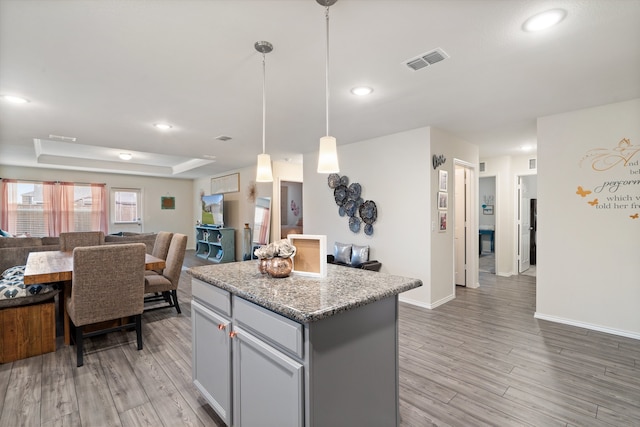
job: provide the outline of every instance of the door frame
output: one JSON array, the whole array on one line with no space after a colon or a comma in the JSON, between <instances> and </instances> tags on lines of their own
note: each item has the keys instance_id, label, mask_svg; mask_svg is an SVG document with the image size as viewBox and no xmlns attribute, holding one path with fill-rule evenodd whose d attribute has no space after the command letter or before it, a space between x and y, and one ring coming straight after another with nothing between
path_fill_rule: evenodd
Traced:
<instances>
[{"instance_id":1,"label":"door frame","mask_svg":"<svg viewBox=\"0 0 640 427\"><path fill-rule=\"evenodd\" d=\"M533 171L530 173L519 173L515 175L514 196L514 211L515 225L513 246L514 250L513 265L512 267L515 275L520 274L520 256L521 258L520 249L520 215L521 193L520 185L522 177L528 177L535 176L537 180L537 171Z\"/></svg>"},{"instance_id":2,"label":"door frame","mask_svg":"<svg viewBox=\"0 0 640 427\"><path fill-rule=\"evenodd\" d=\"M478 206L478 180L477 165L459 159L453 158L453 164L454 168L453 173L453 188L456 189L456 181L455 166L463 167L470 174L467 179L468 187L466 191L467 196L466 201L466 207L467 217L465 226L467 230L465 234L466 274L467 288L475 288L479 287L479 260L477 255L478 241L478 233L472 231L478 229L478 220L477 216ZM452 295L455 295L456 291L455 277L456 257L455 239L454 237L452 272ZM453 236L455 236L456 221L448 221L453 224ZM455 218L455 210L458 208L454 202L453 207L453 218Z\"/></svg>"}]
</instances>

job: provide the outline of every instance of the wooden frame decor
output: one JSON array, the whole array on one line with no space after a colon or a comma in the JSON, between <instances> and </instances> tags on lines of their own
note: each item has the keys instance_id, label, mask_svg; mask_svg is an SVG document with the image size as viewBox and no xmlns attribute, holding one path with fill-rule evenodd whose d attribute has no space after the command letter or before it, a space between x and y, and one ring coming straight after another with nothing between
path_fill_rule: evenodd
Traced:
<instances>
[{"instance_id":1,"label":"wooden frame decor","mask_svg":"<svg viewBox=\"0 0 640 427\"><path fill-rule=\"evenodd\" d=\"M239 173L233 173L235 174L224 175L226 176L216 177L211 179L211 194L215 194L237 192L239 191L240 182Z\"/></svg>"},{"instance_id":2,"label":"wooden frame decor","mask_svg":"<svg viewBox=\"0 0 640 427\"><path fill-rule=\"evenodd\" d=\"M442 191L446 192L448 187L448 172L444 170L439 170L439 191Z\"/></svg>"},{"instance_id":3,"label":"wooden frame decor","mask_svg":"<svg viewBox=\"0 0 640 427\"><path fill-rule=\"evenodd\" d=\"M292 245L296 247L296 253L293 259L293 273L301 276L318 277L323 278L327 276L327 264L326 241L326 235L289 234L288 239Z\"/></svg>"},{"instance_id":4,"label":"wooden frame decor","mask_svg":"<svg viewBox=\"0 0 640 427\"><path fill-rule=\"evenodd\" d=\"M175 209L175 197L169 196L162 196L161 199L161 210L170 209L172 210Z\"/></svg>"}]
</instances>

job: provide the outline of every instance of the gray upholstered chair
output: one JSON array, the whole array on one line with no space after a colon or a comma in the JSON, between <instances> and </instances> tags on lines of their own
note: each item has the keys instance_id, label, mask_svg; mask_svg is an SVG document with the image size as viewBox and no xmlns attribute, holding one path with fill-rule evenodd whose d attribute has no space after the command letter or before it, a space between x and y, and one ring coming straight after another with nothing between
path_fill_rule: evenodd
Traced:
<instances>
[{"instance_id":1,"label":"gray upholstered chair","mask_svg":"<svg viewBox=\"0 0 640 427\"><path fill-rule=\"evenodd\" d=\"M105 241L105 237L103 231L92 231L88 232L66 232L60 233L60 251L71 251L77 247L92 246L102 245Z\"/></svg>"},{"instance_id":2,"label":"gray upholstered chair","mask_svg":"<svg viewBox=\"0 0 640 427\"><path fill-rule=\"evenodd\" d=\"M169 305L153 306L145 310L151 310L169 307L175 307L178 314L181 314L177 296L177 290L185 254L187 242L187 236L183 234L175 233L172 237L167 255L165 268L161 274L149 275L145 275L145 294L155 294L144 297L145 303L150 303L158 301L167 301Z\"/></svg>"},{"instance_id":3,"label":"gray upholstered chair","mask_svg":"<svg viewBox=\"0 0 640 427\"><path fill-rule=\"evenodd\" d=\"M155 241L151 255L161 259L166 260L170 245L173 234L172 232L161 231L157 233ZM163 270L161 269L159 270L146 270L144 275L162 274Z\"/></svg>"},{"instance_id":4,"label":"gray upholstered chair","mask_svg":"<svg viewBox=\"0 0 640 427\"><path fill-rule=\"evenodd\" d=\"M141 316L144 309L144 277L146 247L142 242L133 244L109 245L76 248L73 252L73 273L71 294L66 306L69 317L75 329L75 342L77 349L77 367L83 366L83 338L115 331L134 326L136 330L138 350L142 349ZM116 319L126 318L131 316L135 317L132 322L114 327L88 333L82 332L85 325Z\"/></svg>"}]
</instances>

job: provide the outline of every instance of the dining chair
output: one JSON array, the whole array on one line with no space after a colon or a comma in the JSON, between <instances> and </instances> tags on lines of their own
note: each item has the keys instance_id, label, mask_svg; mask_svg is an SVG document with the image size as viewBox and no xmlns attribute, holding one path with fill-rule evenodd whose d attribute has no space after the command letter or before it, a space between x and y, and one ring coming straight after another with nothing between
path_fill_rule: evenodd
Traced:
<instances>
[{"instance_id":1,"label":"dining chair","mask_svg":"<svg viewBox=\"0 0 640 427\"><path fill-rule=\"evenodd\" d=\"M168 305L154 306L144 310L148 311L162 308L175 307L178 314L181 314L177 296L177 290L185 254L187 242L187 236L183 234L175 233L171 239L163 272L161 274L145 275L145 281L144 292L146 296L144 299L145 303L164 301L168 302Z\"/></svg>"},{"instance_id":2,"label":"dining chair","mask_svg":"<svg viewBox=\"0 0 640 427\"><path fill-rule=\"evenodd\" d=\"M105 241L105 237L103 231L91 231L87 232L66 232L60 233L60 251L72 251L77 247L92 246L103 245Z\"/></svg>"},{"instance_id":3,"label":"dining chair","mask_svg":"<svg viewBox=\"0 0 640 427\"><path fill-rule=\"evenodd\" d=\"M166 261L167 256L169 248L173 234L172 232L161 231L157 233L153 248L151 255L155 257ZM162 268L157 270L146 270L144 275L162 274L163 270Z\"/></svg>"},{"instance_id":4,"label":"dining chair","mask_svg":"<svg viewBox=\"0 0 640 427\"><path fill-rule=\"evenodd\" d=\"M84 338L116 331L135 326L138 350L142 349L141 315L144 309L144 278L146 247L143 243L109 245L75 248L73 252L73 273L70 298L65 303L71 323L75 330L75 340L78 367L83 366L83 342ZM85 333L84 329L86 325L112 320L129 318L134 317L128 322L96 331Z\"/></svg>"}]
</instances>

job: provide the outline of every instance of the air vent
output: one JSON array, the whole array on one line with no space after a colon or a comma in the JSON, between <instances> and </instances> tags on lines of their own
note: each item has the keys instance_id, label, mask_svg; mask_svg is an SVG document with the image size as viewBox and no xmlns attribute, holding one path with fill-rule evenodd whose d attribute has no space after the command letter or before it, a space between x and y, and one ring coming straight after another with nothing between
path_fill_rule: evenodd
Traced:
<instances>
[{"instance_id":1,"label":"air vent","mask_svg":"<svg viewBox=\"0 0 640 427\"><path fill-rule=\"evenodd\" d=\"M484 172L485 170L485 162L481 162L479 165L479 170L480 172Z\"/></svg>"},{"instance_id":2,"label":"air vent","mask_svg":"<svg viewBox=\"0 0 640 427\"><path fill-rule=\"evenodd\" d=\"M228 136L224 135L221 135L215 138L216 140L225 141L231 140L232 138Z\"/></svg>"},{"instance_id":3,"label":"air vent","mask_svg":"<svg viewBox=\"0 0 640 427\"><path fill-rule=\"evenodd\" d=\"M529 169L536 169L537 165L537 163L536 159L529 159Z\"/></svg>"},{"instance_id":4,"label":"air vent","mask_svg":"<svg viewBox=\"0 0 640 427\"><path fill-rule=\"evenodd\" d=\"M71 137L58 135L50 134L49 137L49 139L62 141L72 142L76 142L77 138L75 137Z\"/></svg>"},{"instance_id":5,"label":"air vent","mask_svg":"<svg viewBox=\"0 0 640 427\"><path fill-rule=\"evenodd\" d=\"M426 67L438 63L450 57L440 48L437 48L433 50L422 54L416 57L412 58L405 62L406 65L413 70L416 71Z\"/></svg>"}]
</instances>

